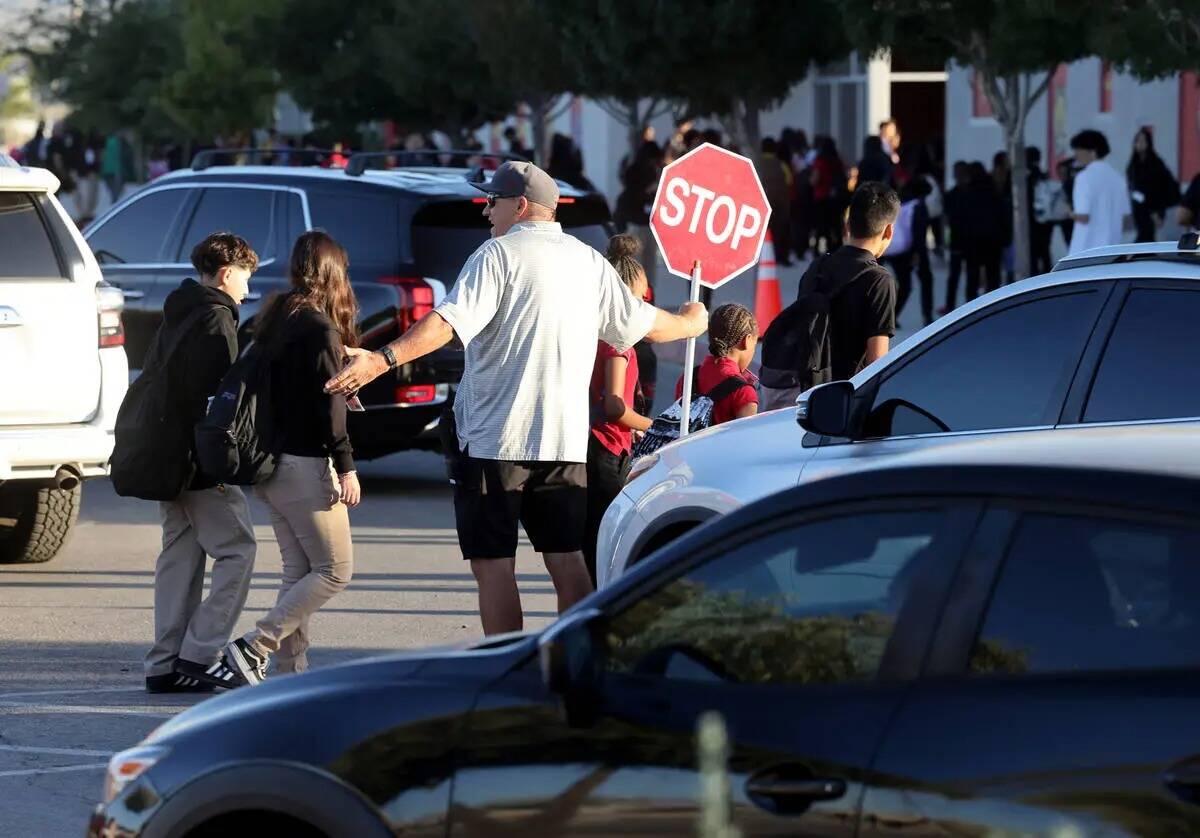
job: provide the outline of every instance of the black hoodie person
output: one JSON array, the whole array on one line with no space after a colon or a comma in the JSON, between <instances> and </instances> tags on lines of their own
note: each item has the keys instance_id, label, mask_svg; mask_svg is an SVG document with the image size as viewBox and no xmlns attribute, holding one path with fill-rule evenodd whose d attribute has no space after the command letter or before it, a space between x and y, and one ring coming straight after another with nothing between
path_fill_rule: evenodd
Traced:
<instances>
[{"instance_id":1,"label":"black hoodie person","mask_svg":"<svg viewBox=\"0 0 1200 838\"><path fill-rule=\"evenodd\" d=\"M201 692L245 683L238 674L224 667L221 655L241 611L247 595L256 547L246 498L238 487L222 485L197 470L191 484L176 499L159 503L164 543L155 568L155 641L144 662L148 692ZM257 256L244 239L230 233L215 233L195 246L190 257L200 279L186 279L164 302L164 320L155 344L164 347L180 329L186 329L177 350L168 361L170 420L191 429L205 414L208 400L237 356L238 307L248 291L248 279L259 263ZM209 595L201 601L207 555L214 559ZM152 349L148 363L153 363L159 349Z\"/></svg>"}]
</instances>

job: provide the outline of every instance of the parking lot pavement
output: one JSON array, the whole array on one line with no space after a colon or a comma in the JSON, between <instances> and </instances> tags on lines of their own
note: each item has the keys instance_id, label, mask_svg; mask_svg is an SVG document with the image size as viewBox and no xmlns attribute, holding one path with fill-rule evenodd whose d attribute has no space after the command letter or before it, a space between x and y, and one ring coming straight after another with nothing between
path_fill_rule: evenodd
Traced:
<instances>
[{"instance_id":1,"label":"parking lot pavement","mask_svg":"<svg viewBox=\"0 0 1200 838\"><path fill-rule=\"evenodd\" d=\"M0 835L57 836L80 834L100 793L107 756L138 742L155 727L198 700L191 697L146 695L140 661L151 639L153 622L153 567L161 535L155 503L118 498L106 480L85 483L82 515L67 549L47 565L0 566L0 816ZM356 573L348 588L312 620L312 667L400 649L459 642L480 636L474 580L457 550L450 493L439 456L412 452L359 465L365 501L350 514L354 530ZM259 547L253 586L237 632L248 630L273 602L280 577L279 553L263 506L251 500ZM550 579L526 541L518 555L518 575L529 628L544 625L554 617L555 599Z\"/></svg>"}]
</instances>

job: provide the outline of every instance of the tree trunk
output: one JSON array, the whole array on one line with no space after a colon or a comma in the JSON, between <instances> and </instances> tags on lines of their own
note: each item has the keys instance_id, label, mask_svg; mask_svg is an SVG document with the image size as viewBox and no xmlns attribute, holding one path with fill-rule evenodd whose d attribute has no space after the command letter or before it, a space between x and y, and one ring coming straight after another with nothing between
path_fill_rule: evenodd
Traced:
<instances>
[{"instance_id":1,"label":"tree trunk","mask_svg":"<svg viewBox=\"0 0 1200 838\"><path fill-rule=\"evenodd\" d=\"M1013 124L1007 127L1007 152L1009 156L1012 183L1011 187L1013 266L1014 280L1020 280L1030 276L1030 239L1031 233L1029 222L1025 133L1026 116L1030 104L1027 100L1029 80L1025 79L1024 86L1020 76L1014 74L1007 77L1006 81L1009 104L1009 115Z\"/></svg>"},{"instance_id":2,"label":"tree trunk","mask_svg":"<svg viewBox=\"0 0 1200 838\"><path fill-rule=\"evenodd\" d=\"M748 97L734 102L730 116L730 128L731 138L741 154L751 157L758 155L761 142L760 115L760 110L756 101Z\"/></svg>"}]
</instances>

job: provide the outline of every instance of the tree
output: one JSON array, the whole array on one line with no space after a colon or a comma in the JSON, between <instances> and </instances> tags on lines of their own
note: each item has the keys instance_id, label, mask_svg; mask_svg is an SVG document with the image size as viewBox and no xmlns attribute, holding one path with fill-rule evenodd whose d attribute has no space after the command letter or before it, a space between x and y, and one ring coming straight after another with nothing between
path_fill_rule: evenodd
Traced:
<instances>
[{"instance_id":1,"label":"tree","mask_svg":"<svg viewBox=\"0 0 1200 838\"><path fill-rule=\"evenodd\" d=\"M1030 275L1030 246L1026 184L1025 127L1030 110L1045 92L1056 65L1087 56L1111 20L1093 4L1077 0L849 0L843 6L851 41L863 54L898 49L907 56L945 63L952 61L973 68L1002 130L1012 172L1012 220L1015 272L1017 280Z\"/></svg>"},{"instance_id":2,"label":"tree","mask_svg":"<svg viewBox=\"0 0 1200 838\"><path fill-rule=\"evenodd\" d=\"M250 5L234 0L185 0L182 27L183 52L182 65L163 80L159 100L164 112L193 139L208 140L216 133L224 137L243 135L272 122L274 103L279 89L278 76L270 62L267 50L279 4L261 0Z\"/></svg>"},{"instance_id":3,"label":"tree","mask_svg":"<svg viewBox=\"0 0 1200 838\"><path fill-rule=\"evenodd\" d=\"M312 111L315 119L349 134L363 122L389 118L414 129L443 129L460 140L463 132L511 111L515 101L511 92L499 85L476 49L467 0L407 0L401 3L390 0L284 0L275 57L284 88L291 91L300 105Z\"/></svg>"},{"instance_id":4,"label":"tree","mask_svg":"<svg viewBox=\"0 0 1200 838\"><path fill-rule=\"evenodd\" d=\"M35 81L48 90L49 96L72 107L72 119L78 127L107 133L128 129L143 137L173 134L173 123L161 106L160 93L164 79L182 65L183 44L177 20L182 10L178 0L161 0L118 3L93 1L75 4L77 15L63 15L59 6L47 4L34 11L19 50L30 59Z\"/></svg>"},{"instance_id":5,"label":"tree","mask_svg":"<svg viewBox=\"0 0 1200 838\"><path fill-rule=\"evenodd\" d=\"M725 115L733 138L745 153L756 154L760 145L760 111L781 102L813 67L846 57L850 50L842 20L848 14L844 4L826 0L810 0L802 5L802 21L787 20L792 8L767 0L716 0L700 5L679 0L670 18L676 53L680 56L670 81L670 92L689 102L695 112Z\"/></svg>"}]
</instances>

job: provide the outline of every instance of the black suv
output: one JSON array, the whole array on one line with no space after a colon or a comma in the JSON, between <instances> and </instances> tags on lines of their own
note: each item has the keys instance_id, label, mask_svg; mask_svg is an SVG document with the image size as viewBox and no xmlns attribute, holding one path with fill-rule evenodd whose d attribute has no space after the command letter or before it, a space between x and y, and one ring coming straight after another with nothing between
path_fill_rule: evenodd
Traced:
<instances>
[{"instance_id":1,"label":"black suv","mask_svg":"<svg viewBox=\"0 0 1200 838\"><path fill-rule=\"evenodd\" d=\"M376 169L369 166L391 164L387 154L352 155L345 169L314 166L210 165L215 160L248 152L199 153L190 168L157 179L98 218L83 231L109 283L124 291L126 344L131 369L139 369L161 320L164 298L186 277L195 274L188 257L193 245L215 230L230 230L250 241L261 260L242 308L242 329L248 335L256 313L269 295L287 286L286 270L292 243L305 230L321 227L335 237L349 252L352 282L361 310L360 330L365 348L378 348L394 339L441 300L471 253L489 236L489 225L482 215L485 199L468 181L486 177L482 169L429 165ZM378 379L360 393L366 412L350 414L349 428L356 456L366 460L409 448L435 448L437 419L463 372L462 349L446 348ZM610 213L603 196L560 184L559 220L569 232L603 252L610 232ZM463 160L462 152L428 152L422 162Z\"/></svg>"}]
</instances>

